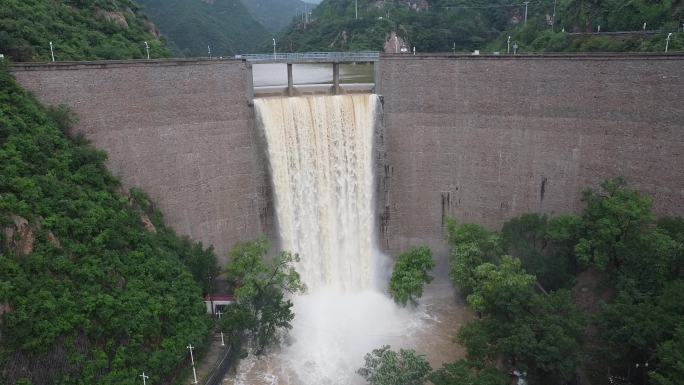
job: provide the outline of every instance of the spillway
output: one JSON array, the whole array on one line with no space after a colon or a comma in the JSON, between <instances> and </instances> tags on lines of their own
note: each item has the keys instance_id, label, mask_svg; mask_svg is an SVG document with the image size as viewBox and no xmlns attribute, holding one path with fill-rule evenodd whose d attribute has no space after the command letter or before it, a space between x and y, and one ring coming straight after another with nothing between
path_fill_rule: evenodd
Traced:
<instances>
[{"instance_id":1,"label":"spillway","mask_svg":"<svg viewBox=\"0 0 684 385\"><path fill-rule=\"evenodd\" d=\"M352 95L348 96L329 96L255 99L259 120L266 136L274 190L277 221L283 249L299 253L303 260L297 269L312 293L326 287L348 293L373 287L373 271L377 264L374 232L372 155L373 151L373 133L378 104L376 95Z\"/></svg>"},{"instance_id":2,"label":"spillway","mask_svg":"<svg viewBox=\"0 0 684 385\"><path fill-rule=\"evenodd\" d=\"M355 372L363 363L364 354L385 344L390 344L393 348L412 347L437 357L436 362L453 357L451 335L434 327L440 323L425 305L415 309L399 308L385 293L391 265L386 257L378 250L374 211L373 141L375 127L381 108L376 94L255 99L258 121L267 143L281 249L299 253L301 260L296 267L308 289L307 293L293 298L295 319L288 339L280 350L262 358L251 356L241 361L237 375L228 379L228 384L273 384L290 385L361 384L365 382ZM445 297L453 299L451 287L446 285ZM429 331L433 338L426 337L425 331Z\"/></svg>"}]
</instances>

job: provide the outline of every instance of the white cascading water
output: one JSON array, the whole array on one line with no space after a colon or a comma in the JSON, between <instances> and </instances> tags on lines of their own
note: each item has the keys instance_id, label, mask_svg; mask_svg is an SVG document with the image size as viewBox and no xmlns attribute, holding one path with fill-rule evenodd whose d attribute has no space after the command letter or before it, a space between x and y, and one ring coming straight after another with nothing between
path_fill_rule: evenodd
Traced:
<instances>
[{"instance_id":1,"label":"white cascading water","mask_svg":"<svg viewBox=\"0 0 684 385\"><path fill-rule=\"evenodd\" d=\"M388 264L376 245L373 187L373 140L379 105L377 95L342 95L256 99L255 104L259 120L266 136L275 196L275 203L282 249L298 253L302 259L297 268L309 290L307 294L293 298L295 317L289 343L274 357L267 358L261 382L296 385L347 384L364 383L355 372L363 363L364 354L384 344L390 344L395 348L405 346L411 333L423 323L418 313L397 307L385 293ZM245 365L256 365L248 361Z\"/></svg>"}]
</instances>

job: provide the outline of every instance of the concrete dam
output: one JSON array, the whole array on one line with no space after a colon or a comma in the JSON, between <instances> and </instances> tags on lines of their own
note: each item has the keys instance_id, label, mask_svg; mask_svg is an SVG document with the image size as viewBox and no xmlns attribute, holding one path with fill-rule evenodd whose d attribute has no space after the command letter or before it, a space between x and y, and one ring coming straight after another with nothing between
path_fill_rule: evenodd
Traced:
<instances>
[{"instance_id":1,"label":"concrete dam","mask_svg":"<svg viewBox=\"0 0 684 385\"><path fill-rule=\"evenodd\" d=\"M376 93L380 96L382 112L374 133L375 195L378 244L392 255L413 245L428 244L440 255L446 252L445 217L497 227L510 218L529 211L553 215L581 210L581 189L599 184L602 179L622 175L633 186L654 197L658 213L684 216L684 109L684 55L652 55L422 56L383 56L376 64ZM258 130L255 120L251 65L243 60L162 60L83 63L16 64L11 68L18 81L46 105L66 104L81 117L76 129L109 155L107 166L128 187L141 187L149 194L175 231L212 246L223 261L232 244L265 234L275 239L274 195L264 135Z\"/></svg>"}]
</instances>

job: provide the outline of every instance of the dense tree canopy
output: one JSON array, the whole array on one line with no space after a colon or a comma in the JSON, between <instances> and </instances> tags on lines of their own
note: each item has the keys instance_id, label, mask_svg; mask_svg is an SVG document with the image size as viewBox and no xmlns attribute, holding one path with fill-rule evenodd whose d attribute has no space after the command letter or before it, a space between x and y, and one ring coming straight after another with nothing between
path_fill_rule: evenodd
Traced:
<instances>
[{"instance_id":1,"label":"dense tree canopy","mask_svg":"<svg viewBox=\"0 0 684 385\"><path fill-rule=\"evenodd\" d=\"M188 341L201 347L210 329L202 302L201 275L198 270L215 269L213 252L178 236L165 226L149 201L141 192L127 193L104 167L105 154L93 148L81 137L67 135L72 116L63 109L45 109L17 85L4 66L0 66L0 228L0 339L0 383L7 384L30 380L33 385L52 384L136 384L141 368L151 375L153 383L172 380L184 363Z\"/></svg>"}]
</instances>

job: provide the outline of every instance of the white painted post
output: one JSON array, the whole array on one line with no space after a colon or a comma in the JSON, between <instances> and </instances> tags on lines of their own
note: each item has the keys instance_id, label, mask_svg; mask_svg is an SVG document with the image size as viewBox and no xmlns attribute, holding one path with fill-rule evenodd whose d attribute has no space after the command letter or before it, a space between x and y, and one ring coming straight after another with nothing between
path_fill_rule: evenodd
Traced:
<instances>
[{"instance_id":1,"label":"white painted post","mask_svg":"<svg viewBox=\"0 0 684 385\"><path fill-rule=\"evenodd\" d=\"M144 42L145 45L147 56L148 61L150 59L149 46L147 41Z\"/></svg>"},{"instance_id":2,"label":"white painted post","mask_svg":"<svg viewBox=\"0 0 684 385\"><path fill-rule=\"evenodd\" d=\"M146 385L146 379L149 379L149 376L145 375L144 370L141 375L138 376L142 377L143 381L143 385Z\"/></svg>"},{"instance_id":3,"label":"white painted post","mask_svg":"<svg viewBox=\"0 0 684 385\"><path fill-rule=\"evenodd\" d=\"M193 349L194 349L190 343L189 345L185 347L188 348L190 351L192 368L193 370L194 384L196 384L198 383L197 378L196 371L194 363Z\"/></svg>"},{"instance_id":4,"label":"white painted post","mask_svg":"<svg viewBox=\"0 0 684 385\"><path fill-rule=\"evenodd\" d=\"M222 331L223 330L220 330L221 342L221 346L225 346L224 339L224 335ZM219 310L217 313L218 318L220 319L223 313Z\"/></svg>"},{"instance_id":5,"label":"white painted post","mask_svg":"<svg viewBox=\"0 0 684 385\"><path fill-rule=\"evenodd\" d=\"M507 47L507 53L510 54L510 49L511 37L509 34L507 44L508 49Z\"/></svg>"},{"instance_id":6,"label":"white painted post","mask_svg":"<svg viewBox=\"0 0 684 385\"><path fill-rule=\"evenodd\" d=\"M670 39L672 35L672 33L669 33L666 39L666 45L665 50L666 54L668 52L669 44Z\"/></svg>"},{"instance_id":7,"label":"white painted post","mask_svg":"<svg viewBox=\"0 0 684 385\"><path fill-rule=\"evenodd\" d=\"M50 40L49 44L51 53L52 62L55 62L55 60L53 48L53 44Z\"/></svg>"}]
</instances>

